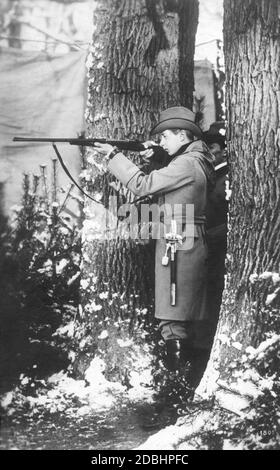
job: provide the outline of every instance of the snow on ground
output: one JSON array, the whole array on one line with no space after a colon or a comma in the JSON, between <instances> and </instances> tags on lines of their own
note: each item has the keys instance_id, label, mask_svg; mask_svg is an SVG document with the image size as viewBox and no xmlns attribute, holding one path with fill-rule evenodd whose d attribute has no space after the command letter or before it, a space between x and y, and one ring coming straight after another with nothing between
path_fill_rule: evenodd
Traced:
<instances>
[{"instance_id":1,"label":"snow on ground","mask_svg":"<svg viewBox=\"0 0 280 470\"><path fill-rule=\"evenodd\" d=\"M80 415L110 409L118 403L127 401L131 403L144 401L150 404L153 400L153 391L151 387L151 374L148 367L140 369L131 373L131 389L126 387L117 382L108 381L104 376L105 364L101 358L95 357L91 362L85 373L85 380L77 380L69 376L66 372L62 371L51 376L45 381L40 381L40 386L35 394L33 393L28 394L22 393L22 387L29 385L31 390L33 384L31 378L21 375L21 387L18 387L2 396L1 405L7 412L8 416L16 413L18 407L24 406L28 406L34 415L40 412L40 407L44 407L45 411L52 413L59 411L63 411L67 414L71 414L74 410ZM74 401L75 405L71 406Z\"/></svg>"}]
</instances>

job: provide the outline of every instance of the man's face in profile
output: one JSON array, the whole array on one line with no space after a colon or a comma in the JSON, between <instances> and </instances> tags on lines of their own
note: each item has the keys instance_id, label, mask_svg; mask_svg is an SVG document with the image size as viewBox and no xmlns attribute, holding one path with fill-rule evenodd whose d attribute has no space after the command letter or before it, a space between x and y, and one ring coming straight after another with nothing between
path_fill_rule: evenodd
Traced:
<instances>
[{"instance_id":1,"label":"man's face in profile","mask_svg":"<svg viewBox=\"0 0 280 470\"><path fill-rule=\"evenodd\" d=\"M225 149L223 149L219 143L213 142L215 143L208 144L208 147L212 154L214 155L215 159L215 165L219 164L223 162L225 158Z\"/></svg>"}]
</instances>

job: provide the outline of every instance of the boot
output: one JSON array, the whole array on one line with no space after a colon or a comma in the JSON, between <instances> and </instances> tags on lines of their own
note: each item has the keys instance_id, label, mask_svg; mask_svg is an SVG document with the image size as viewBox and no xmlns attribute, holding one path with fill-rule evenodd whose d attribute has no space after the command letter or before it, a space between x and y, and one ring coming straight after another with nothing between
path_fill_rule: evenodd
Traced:
<instances>
[{"instance_id":1,"label":"boot","mask_svg":"<svg viewBox=\"0 0 280 470\"><path fill-rule=\"evenodd\" d=\"M166 353L164 362L165 368L161 375L161 381L157 395L156 394L157 401L164 403L164 406L174 406L185 403L192 399L194 390L193 389L190 382L191 374L191 366L192 368L190 352L191 351L190 342L188 339L171 339L166 341Z\"/></svg>"},{"instance_id":2,"label":"boot","mask_svg":"<svg viewBox=\"0 0 280 470\"><path fill-rule=\"evenodd\" d=\"M190 345L190 341L186 338L187 339L172 339L166 340L166 359L165 363L168 370L171 371L181 371L184 369L187 362L190 358L190 353L191 349Z\"/></svg>"},{"instance_id":3,"label":"boot","mask_svg":"<svg viewBox=\"0 0 280 470\"><path fill-rule=\"evenodd\" d=\"M165 368L157 370L157 379L158 385L155 396L156 403L153 410L150 410L149 415L145 416L142 425L145 429L158 429L175 423L178 418L178 407L189 401L193 396L193 391L190 386L189 381L189 376L191 368L191 364L189 360L190 342L186 339L171 339L165 341L165 355L164 362Z\"/></svg>"}]
</instances>

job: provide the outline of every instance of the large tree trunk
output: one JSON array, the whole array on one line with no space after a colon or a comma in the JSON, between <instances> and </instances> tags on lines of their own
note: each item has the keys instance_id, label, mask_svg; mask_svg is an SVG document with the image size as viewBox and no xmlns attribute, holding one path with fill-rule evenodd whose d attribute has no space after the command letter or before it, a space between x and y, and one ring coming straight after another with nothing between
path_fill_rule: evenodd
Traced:
<instances>
[{"instance_id":1,"label":"large tree trunk","mask_svg":"<svg viewBox=\"0 0 280 470\"><path fill-rule=\"evenodd\" d=\"M156 121L159 111L169 106L180 105L192 107L194 83L193 78L193 61L195 37L198 19L198 0L159 1L149 0L103 0L98 2L94 15L95 30L89 64L89 94L86 118L88 126L87 136L146 140L149 136L149 131ZM87 218L84 226L83 287L82 305L83 311L77 338L82 338L83 350L76 364L82 372L96 350L106 352L106 361L111 363L110 370L115 377L122 378L128 365L124 360L116 339L127 334L147 317L151 319L153 311L153 290L154 280L153 257L153 245L144 246L138 245L132 240L123 240L120 234L112 240L97 240L93 233L98 227L98 222L94 221L101 206L87 200L85 212ZM87 179L93 182L87 186L94 196L99 194L103 207L108 208L110 196L117 197L119 205L132 199L132 195L118 184L117 191L111 187L112 177L105 171L100 171L100 158L92 153L90 167L87 171ZM131 156L139 164L139 156ZM123 228L123 223L118 222L119 229Z\"/></svg>"},{"instance_id":2,"label":"large tree trunk","mask_svg":"<svg viewBox=\"0 0 280 470\"><path fill-rule=\"evenodd\" d=\"M280 251L280 241L279 237L280 225L279 208L280 204L279 151L280 81L279 77L280 55L279 18L280 6L279 0L224 0L224 44L226 75L226 97L228 128L227 136L230 172L229 180L232 193L230 203L226 286L223 297L220 319L209 363L197 393L206 397L218 391L221 386L235 387L236 378L234 374L249 346L256 348L273 333L279 322L273 323L273 302L278 302L275 290L279 281L275 273L279 273Z\"/></svg>"}]
</instances>

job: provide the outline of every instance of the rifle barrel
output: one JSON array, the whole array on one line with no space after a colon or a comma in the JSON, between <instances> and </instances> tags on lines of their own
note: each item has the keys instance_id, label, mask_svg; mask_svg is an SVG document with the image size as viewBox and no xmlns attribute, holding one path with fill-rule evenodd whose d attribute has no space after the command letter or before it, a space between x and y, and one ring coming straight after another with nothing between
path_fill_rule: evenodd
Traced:
<instances>
[{"instance_id":1,"label":"rifle barrel","mask_svg":"<svg viewBox=\"0 0 280 470\"><path fill-rule=\"evenodd\" d=\"M18 142L50 142L48 143L62 142L69 143L69 142L74 139L60 138L40 138L22 137L15 137L14 136L13 141Z\"/></svg>"}]
</instances>

